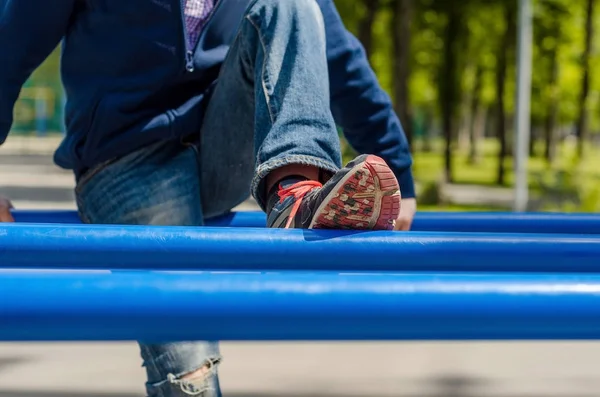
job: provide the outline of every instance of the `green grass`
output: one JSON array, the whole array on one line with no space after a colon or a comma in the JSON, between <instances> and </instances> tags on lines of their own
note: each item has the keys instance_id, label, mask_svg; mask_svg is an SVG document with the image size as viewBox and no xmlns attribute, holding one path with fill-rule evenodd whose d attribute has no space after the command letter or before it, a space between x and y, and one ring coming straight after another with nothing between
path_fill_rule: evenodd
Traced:
<instances>
[{"instance_id":1,"label":"green grass","mask_svg":"<svg viewBox=\"0 0 600 397\"><path fill-rule=\"evenodd\" d=\"M559 146L556 159L550 166L543 157L533 157L528 160L528 179L531 197L541 202L541 210L556 211L600 212L600 149L589 145L584 161L577 160L575 144L571 143L564 143ZM497 155L499 147L496 139L488 139L482 142L480 161L476 166L468 163L468 155L465 151L453 150L453 182L457 184L466 184L484 186L497 186L498 161ZM415 180L422 188L430 186L442 180L444 167L443 142L439 140L434 142L430 152L420 151L418 142L414 147L418 149L413 152L414 164L413 168ZM436 205L424 205L420 202L419 209L423 211L488 211L496 209L486 206ZM509 157L505 161L505 182L503 187L510 188L514 186L513 158ZM345 162L354 158L355 154L343 141L344 157ZM543 147L538 147L536 153L543 153Z\"/></svg>"},{"instance_id":2,"label":"green grass","mask_svg":"<svg viewBox=\"0 0 600 397\"><path fill-rule=\"evenodd\" d=\"M562 144L559 149L556 160L552 166L548 165L544 158L538 157L530 158L528 162L528 169L530 189L537 191L541 190L540 179L546 179L560 171L576 173L592 178L600 178L600 150L595 148L589 150L585 161L580 163L576 161L575 148L567 144ZM468 154L457 150L453 154L453 171L454 183L463 184L471 184L487 186L497 186L498 158L497 160L498 146L496 140L486 140L482 146L482 154L479 164L473 165L468 163ZM432 152L427 153L423 152L413 153L415 178L421 183L434 182L440 180L443 174L444 165L441 144L435 144ZM510 187L514 186L514 166L512 158L506 158L505 163L506 176L504 187Z\"/></svg>"}]
</instances>

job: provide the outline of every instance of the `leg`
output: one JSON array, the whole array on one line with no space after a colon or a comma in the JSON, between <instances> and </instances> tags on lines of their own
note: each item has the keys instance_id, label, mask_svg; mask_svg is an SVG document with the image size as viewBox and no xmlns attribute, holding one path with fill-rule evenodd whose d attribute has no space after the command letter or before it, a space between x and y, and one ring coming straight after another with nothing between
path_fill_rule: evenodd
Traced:
<instances>
[{"instance_id":1,"label":"leg","mask_svg":"<svg viewBox=\"0 0 600 397\"><path fill-rule=\"evenodd\" d=\"M77 185L76 194L80 215L84 222L99 224L163 225L201 226L203 222L200 199L200 192L196 152L191 148L187 148L175 143L165 143L142 149L110 164L102 166L86 175ZM216 370L220 357L217 344L208 342L194 342L159 344L147 344L140 342L141 352L147 372L147 396L167 397L196 395L202 397L219 397L220 393Z\"/></svg>"},{"instance_id":2,"label":"leg","mask_svg":"<svg viewBox=\"0 0 600 397\"><path fill-rule=\"evenodd\" d=\"M329 78L325 44L325 31L320 8L315 0L254 0L244 15L238 34L221 69L221 74L206 111L200 144L204 211L207 217L218 215L240 203L251 193L263 209L269 212L269 226L279 227L287 221L286 226L371 229L391 229L399 211L400 201L398 183L384 161L374 156L364 156L340 171L341 159L338 134L330 108ZM291 177L301 184L287 191L294 198L276 205L272 199L278 196L271 190ZM293 205L311 193L311 198L303 201L311 206L298 207ZM298 214L298 221L287 222ZM315 181L307 184L303 180ZM329 184L321 186L327 179Z\"/></svg>"},{"instance_id":3,"label":"leg","mask_svg":"<svg viewBox=\"0 0 600 397\"><path fill-rule=\"evenodd\" d=\"M338 134L330 109L329 79L326 59L324 29L322 16L315 0L254 0L246 12L236 38L222 67L220 76L206 111L200 142L202 178L205 215L211 217L232 208L252 194L262 208L266 210L265 177L275 170L291 165L311 166L333 173L342 165Z\"/></svg>"}]
</instances>

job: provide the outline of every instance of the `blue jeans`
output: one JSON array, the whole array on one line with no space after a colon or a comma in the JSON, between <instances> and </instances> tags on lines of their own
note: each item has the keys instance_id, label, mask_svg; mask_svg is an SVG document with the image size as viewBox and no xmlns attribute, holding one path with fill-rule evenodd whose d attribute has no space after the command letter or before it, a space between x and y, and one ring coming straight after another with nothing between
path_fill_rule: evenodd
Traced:
<instances>
[{"instance_id":1,"label":"blue jeans","mask_svg":"<svg viewBox=\"0 0 600 397\"><path fill-rule=\"evenodd\" d=\"M326 171L335 172L341 165L339 141L330 107L328 71L325 52L325 33L320 10L315 0L254 0L250 5L241 23L239 32L224 63L207 108L201 131L189 131L199 136L199 143L162 142L100 165L83 175L77 183L76 194L80 215L84 222L102 224L202 226L205 219L226 213L246 199L251 193L264 210L265 200L263 180L273 170L288 164L314 165ZM147 395L160 397L187 396L216 397L221 395L217 371L221 358L217 343L209 341L161 344L139 342L144 365L147 371ZM204 376L189 380L180 377L204 367L209 369Z\"/></svg>"}]
</instances>

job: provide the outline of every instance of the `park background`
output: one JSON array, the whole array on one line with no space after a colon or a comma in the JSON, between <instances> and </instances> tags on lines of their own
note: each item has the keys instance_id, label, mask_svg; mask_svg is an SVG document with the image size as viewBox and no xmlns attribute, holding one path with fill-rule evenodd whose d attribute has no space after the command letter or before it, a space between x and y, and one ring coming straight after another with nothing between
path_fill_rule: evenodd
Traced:
<instances>
[{"instance_id":1,"label":"park background","mask_svg":"<svg viewBox=\"0 0 600 397\"><path fill-rule=\"evenodd\" d=\"M381 84L392 97L411 137L422 209L469 210L503 209L512 207L512 149L515 88L516 0L337 0L337 4L346 24L365 44ZM414 343L224 343L221 381L226 397L385 397L597 397L600 393L600 343L553 342L525 343ZM600 78L598 70L598 15L589 11L599 0L534 0L533 82L531 116L532 133L535 139L529 164L532 209L576 211L596 211L598 204L599 151L594 143L600 131ZM1 343L0 348L0 397L142 397L144 374L136 343ZM74 208L72 174L54 167L51 156L62 134L62 92L58 75L59 49L30 78L17 105L14 131L0 150L0 192L14 199L17 208ZM584 155L580 156L576 137L583 108L585 130ZM346 158L353 153L345 146Z\"/></svg>"},{"instance_id":2,"label":"park background","mask_svg":"<svg viewBox=\"0 0 600 397\"><path fill-rule=\"evenodd\" d=\"M513 165L517 29L517 2L500 0L337 0L336 4L347 27L363 44L382 87L392 98L412 147L415 174L421 209L450 210L502 210L512 207L514 178ZM531 137L529 165L530 210L596 212L600 207L600 162L598 146L600 126L600 90L598 21L596 0L534 0L533 67L531 101ZM59 47L29 79L16 106L13 136L30 137L53 136L62 131L64 98L59 76ZM355 155L341 135L346 161Z\"/></svg>"}]
</instances>

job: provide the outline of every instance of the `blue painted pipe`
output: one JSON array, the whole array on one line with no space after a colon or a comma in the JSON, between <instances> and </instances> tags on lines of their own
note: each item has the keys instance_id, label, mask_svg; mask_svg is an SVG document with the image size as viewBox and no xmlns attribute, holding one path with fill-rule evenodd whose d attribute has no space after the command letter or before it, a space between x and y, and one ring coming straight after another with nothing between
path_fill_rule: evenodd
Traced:
<instances>
[{"instance_id":1,"label":"blue painted pipe","mask_svg":"<svg viewBox=\"0 0 600 397\"><path fill-rule=\"evenodd\" d=\"M21 223L51 223L74 224L78 224L82 223L76 211L66 210L13 210L12 214L16 222Z\"/></svg>"},{"instance_id":2,"label":"blue painted pipe","mask_svg":"<svg viewBox=\"0 0 600 397\"><path fill-rule=\"evenodd\" d=\"M475 232L490 233L538 233L561 234L600 234L600 215L594 214L518 213L492 213L476 212L471 213L457 212L422 212L417 214L413 226L413 231ZM14 212L17 222L28 223L82 223L75 211L36 211L27 210ZM261 212L237 212L217 218L207 220L207 226L230 227L264 227L266 222L265 215Z\"/></svg>"},{"instance_id":3,"label":"blue painted pipe","mask_svg":"<svg viewBox=\"0 0 600 397\"><path fill-rule=\"evenodd\" d=\"M600 272L600 238L587 236L510 234L397 232L385 231L366 232L348 231L300 230L206 227L202 228L88 225L52 225L0 224L0 268L43 268L188 270L192 269L215 270L313 270L348 271L461 271Z\"/></svg>"},{"instance_id":4,"label":"blue painted pipe","mask_svg":"<svg viewBox=\"0 0 600 397\"><path fill-rule=\"evenodd\" d=\"M436 275L424 274L368 275L340 275L327 273L239 274L124 272L109 274L49 274L8 272L0 277L0 341L78 341L141 340L149 343L184 340L230 340L247 341L280 340L600 340L600 275L492 275L470 274Z\"/></svg>"},{"instance_id":5,"label":"blue painted pipe","mask_svg":"<svg viewBox=\"0 0 600 397\"><path fill-rule=\"evenodd\" d=\"M413 231L420 231L476 232L483 233L524 233L547 234L576 234L581 235L588 234L592 235L600 234L600 214L570 214L548 213L511 213L477 212L466 213L462 212L422 212L415 217Z\"/></svg>"},{"instance_id":6,"label":"blue painted pipe","mask_svg":"<svg viewBox=\"0 0 600 397\"><path fill-rule=\"evenodd\" d=\"M17 210L12 212L16 222L21 223L46 223L69 224L80 224L82 223L76 211L66 210ZM266 217L264 213L260 212L234 212L218 217L207 220L207 226L222 227L264 227L266 224Z\"/></svg>"}]
</instances>

